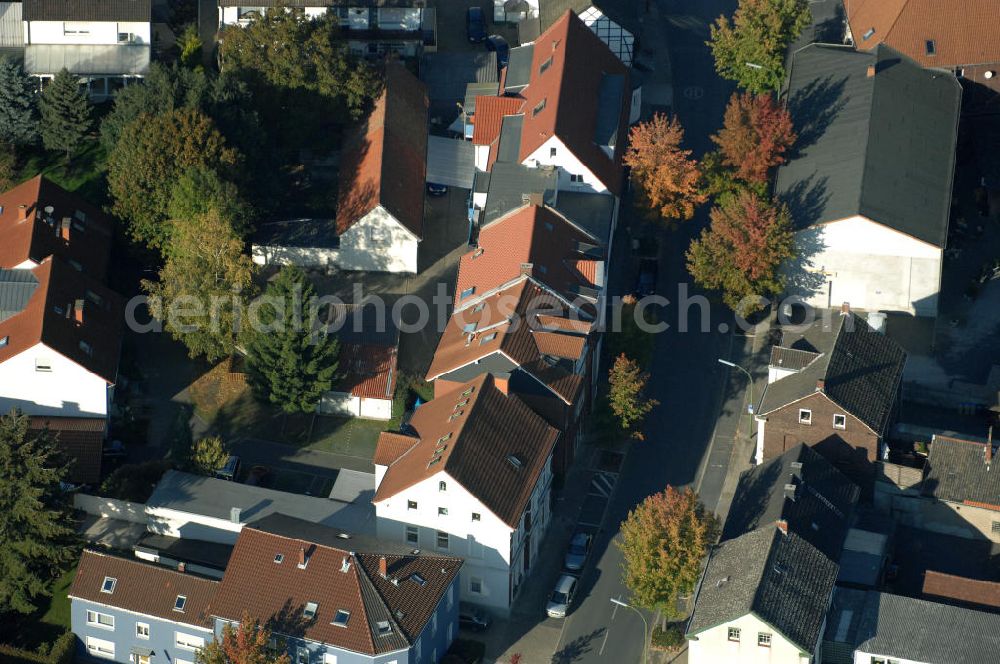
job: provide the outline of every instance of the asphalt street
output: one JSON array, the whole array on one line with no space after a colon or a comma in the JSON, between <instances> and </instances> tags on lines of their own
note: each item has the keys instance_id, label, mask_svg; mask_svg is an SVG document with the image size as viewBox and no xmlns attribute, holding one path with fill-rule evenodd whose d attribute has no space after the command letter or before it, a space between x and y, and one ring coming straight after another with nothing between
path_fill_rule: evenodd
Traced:
<instances>
[{"instance_id":1,"label":"asphalt street","mask_svg":"<svg viewBox=\"0 0 1000 664\"><path fill-rule=\"evenodd\" d=\"M660 232L660 268L657 292L671 300L662 310L660 319L672 326L657 336L649 392L661 404L648 418L645 429L646 441L634 445L624 464L595 545L592 564L583 575L575 609L565 620L554 662L597 663L612 660L628 663L641 662L644 624L637 612L611 604L610 597L628 601L629 591L621 584L621 555L611 541L629 510L650 494L663 490L667 484L679 486L695 485L709 509L714 509L722 490L726 470L709 472L718 463L707 463L725 387L732 378L716 360L729 355L732 315L722 305L711 306L709 330L699 330L700 309L693 305L688 312L692 326L684 333L677 326L684 308L678 304L678 287L683 284L694 294L684 263L684 253L690 241L707 222L707 209L703 208L695 219L683 223L678 230ZM733 85L717 78L707 45L708 26L719 14L731 12L735 3L730 0L653 0L656 6L643 28L645 43L668 48L673 65L673 108L685 129L687 146L699 155L712 147L708 137L717 129ZM613 292L623 293L631 284L612 284ZM723 409L739 408L737 394L732 403L726 402ZM652 615L645 616L652 627Z\"/></svg>"}]
</instances>

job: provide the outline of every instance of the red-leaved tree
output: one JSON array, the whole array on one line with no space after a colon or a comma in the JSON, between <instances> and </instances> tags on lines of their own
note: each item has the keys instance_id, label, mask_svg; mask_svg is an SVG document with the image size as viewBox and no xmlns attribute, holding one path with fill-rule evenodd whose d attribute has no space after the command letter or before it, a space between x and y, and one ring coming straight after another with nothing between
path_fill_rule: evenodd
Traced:
<instances>
[{"instance_id":1,"label":"red-leaved tree","mask_svg":"<svg viewBox=\"0 0 1000 664\"><path fill-rule=\"evenodd\" d=\"M631 168L631 180L635 187L638 205L656 215L668 219L691 219L696 207L705 201L706 197L699 187L700 175L696 161L691 158L692 151L680 148L685 133L676 118L657 113L652 119L635 125L630 131L630 142L623 158L625 164Z\"/></svg>"},{"instance_id":2,"label":"red-leaved tree","mask_svg":"<svg viewBox=\"0 0 1000 664\"><path fill-rule=\"evenodd\" d=\"M733 94L725 111L723 128L710 138L719 146L723 164L734 169L737 177L749 183L762 183L766 181L770 168L784 163L786 153L795 142L796 136L790 114L783 106L778 105L770 93L755 95L748 92Z\"/></svg>"},{"instance_id":3,"label":"red-leaved tree","mask_svg":"<svg viewBox=\"0 0 1000 664\"><path fill-rule=\"evenodd\" d=\"M235 626L227 623L223 629L222 640L214 640L196 653L197 664L290 664L290 656L286 653L278 653L270 648L271 630L245 614L240 623Z\"/></svg>"}]
</instances>

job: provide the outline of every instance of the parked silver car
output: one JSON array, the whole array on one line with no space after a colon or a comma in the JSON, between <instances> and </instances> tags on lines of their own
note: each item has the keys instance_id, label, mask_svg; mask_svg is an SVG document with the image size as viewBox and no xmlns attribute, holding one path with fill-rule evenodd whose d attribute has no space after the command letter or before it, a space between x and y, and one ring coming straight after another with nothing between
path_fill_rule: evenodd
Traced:
<instances>
[{"instance_id":1,"label":"parked silver car","mask_svg":"<svg viewBox=\"0 0 1000 664\"><path fill-rule=\"evenodd\" d=\"M546 608L546 612L549 617L558 618L564 618L567 614L576 591L578 582L577 578L567 574L560 577L551 595Z\"/></svg>"}]
</instances>

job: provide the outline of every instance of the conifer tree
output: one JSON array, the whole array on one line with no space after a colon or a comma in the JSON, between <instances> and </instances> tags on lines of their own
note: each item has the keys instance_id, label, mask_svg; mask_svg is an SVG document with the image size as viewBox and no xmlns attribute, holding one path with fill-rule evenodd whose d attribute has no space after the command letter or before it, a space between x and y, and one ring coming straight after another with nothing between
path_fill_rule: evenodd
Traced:
<instances>
[{"instance_id":1,"label":"conifer tree","mask_svg":"<svg viewBox=\"0 0 1000 664\"><path fill-rule=\"evenodd\" d=\"M42 92L39 102L39 107L41 114L41 133L45 149L65 152L68 161L77 149L93 125L92 108L85 92L81 87L77 77L63 68L52 80Z\"/></svg>"},{"instance_id":2,"label":"conifer tree","mask_svg":"<svg viewBox=\"0 0 1000 664\"><path fill-rule=\"evenodd\" d=\"M0 57L0 142L7 143L15 146L33 144L38 137L37 84L26 73L18 62L8 57Z\"/></svg>"}]
</instances>

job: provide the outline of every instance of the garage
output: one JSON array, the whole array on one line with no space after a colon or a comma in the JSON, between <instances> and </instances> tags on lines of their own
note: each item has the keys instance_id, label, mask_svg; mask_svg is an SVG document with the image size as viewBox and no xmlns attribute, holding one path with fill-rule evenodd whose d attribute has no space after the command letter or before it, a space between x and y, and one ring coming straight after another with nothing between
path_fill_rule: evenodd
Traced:
<instances>
[{"instance_id":1,"label":"garage","mask_svg":"<svg viewBox=\"0 0 1000 664\"><path fill-rule=\"evenodd\" d=\"M435 136L429 136L427 152L427 171L426 182L467 189L472 189L475 168L474 163L474 149L471 142L459 139L454 139Z\"/></svg>"}]
</instances>

